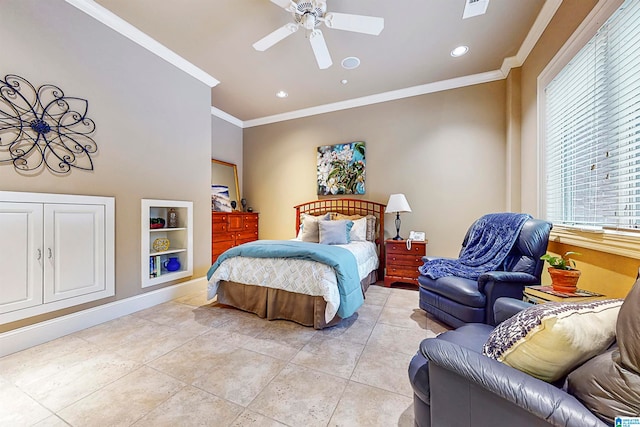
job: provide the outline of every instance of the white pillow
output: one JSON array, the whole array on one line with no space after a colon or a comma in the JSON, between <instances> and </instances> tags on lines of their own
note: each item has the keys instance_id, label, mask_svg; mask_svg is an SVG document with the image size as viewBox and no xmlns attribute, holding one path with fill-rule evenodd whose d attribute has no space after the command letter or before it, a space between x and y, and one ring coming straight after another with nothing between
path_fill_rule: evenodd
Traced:
<instances>
[{"instance_id":1,"label":"white pillow","mask_svg":"<svg viewBox=\"0 0 640 427\"><path fill-rule=\"evenodd\" d=\"M350 232L350 241L366 241L367 233L367 217L360 218L362 219L353 220L353 225Z\"/></svg>"}]
</instances>

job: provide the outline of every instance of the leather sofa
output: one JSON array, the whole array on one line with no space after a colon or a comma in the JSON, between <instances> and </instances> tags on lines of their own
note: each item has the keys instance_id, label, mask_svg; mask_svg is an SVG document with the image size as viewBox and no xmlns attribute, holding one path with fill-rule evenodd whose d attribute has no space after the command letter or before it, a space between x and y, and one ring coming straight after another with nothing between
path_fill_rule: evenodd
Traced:
<instances>
[{"instance_id":1,"label":"leather sofa","mask_svg":"<svg viewBox=\"0 0 640 427\"><path fill-rule=\"evenodd\" d=\"M551 224L543 220L529 219L524 224L514 245L504 263L504 271L495 271L484 273L476 281L460 277L450 276L433 279L423 275L418 276L419 292L419 306L429 314L453 327L458 327L468 323L484 323L494 326L493 305L499 297L509 297L521 299L525 285L539 285L544 264L540 257L546 253ZM462 249L467 245L470 228L463 241ZM423 257L426 262L434 257Z\"/></svg>"},{"instance_id":2,"label":"leather sofa","mask_svg":"<svg viewBox=\"0 0 640 427\"><path fill-rule=\"evenodd\" d=\"M572 427L607 426L582 405L577 399L553 385L532 377L518 370L482 355L482 348L493 328L490 324L470 324L441 334L434 339L423 340L418 351L410 363L409 376L414 392L414 404L415 424L420 427L487 426L539 426L558 425ZM530 305L520 300L502 297L496 302L495 313L498 323Z\"/></svg>"}]
</instances>

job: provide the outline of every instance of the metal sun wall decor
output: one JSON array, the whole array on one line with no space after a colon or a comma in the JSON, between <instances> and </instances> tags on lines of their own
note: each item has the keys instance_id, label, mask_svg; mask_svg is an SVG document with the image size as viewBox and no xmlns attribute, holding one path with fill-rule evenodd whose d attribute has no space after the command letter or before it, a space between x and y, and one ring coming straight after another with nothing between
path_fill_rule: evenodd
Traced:
<instances>
[{"instance_id":1,"label":"metal sun wall decor","mask_svg":"<svg viewBox=\"0 0 640 427\"><path fill-rule=\"evenodd\" d=\"M97 152L97 144L89 135L95 131L95 122L87 117L88 101L77 97L67 97L59 87L46 83L37 89L27 80L17 75L6 75L5 79L0 81L0 164L11 162L17 171L26 172L36 171L43 165L55 173L66 174L73 168L84 170L94 170L91 155Z\"/></svg>"},{"instance_id":2,"label":"metal sun wall decor","mask_svg":"<svg viewBox=\"0 0 640 427\"><path fill-rule=\"evenodd\" d=\"M355 194L365 194L365 142L353 142L349 143L318 147L317 152L317 181L318 195Z\"/></svg>"}]
</instances>

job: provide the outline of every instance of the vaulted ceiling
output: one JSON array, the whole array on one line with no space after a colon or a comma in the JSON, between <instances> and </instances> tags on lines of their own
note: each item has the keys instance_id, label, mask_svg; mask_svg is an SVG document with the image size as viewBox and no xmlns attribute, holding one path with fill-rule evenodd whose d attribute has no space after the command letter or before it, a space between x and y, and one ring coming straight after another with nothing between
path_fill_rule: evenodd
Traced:
<instances>
[{"instance_id":1,"label":"vaulted ceiling","mask_svg":"<svg viewBox=\"0 0 640 427\"><path fill-rule=\"evenodd\" d=\"M262 123L304 109L327 110L414 95L444 88L503 78L511 67L520 65L562 0L490 0L485 14L462 20L467 0L327 0L327 10L335 12L384 17L384 30L377 36L321 27L334 64L325 70L319 69L304 30L300 30L263 52L254 50L252 44L293 19L292 14L268 0L95 0L101 5L220 81L212 90L212 106L245 123ZM360 67L351 70L343 68L340 61L351 56L360 58ZM469 52L460 58L451 57L450 51L460 45L469 46ZM287 91L288 97L281 99L276 97L277 91Z\"/></svg>"}]
</instances>

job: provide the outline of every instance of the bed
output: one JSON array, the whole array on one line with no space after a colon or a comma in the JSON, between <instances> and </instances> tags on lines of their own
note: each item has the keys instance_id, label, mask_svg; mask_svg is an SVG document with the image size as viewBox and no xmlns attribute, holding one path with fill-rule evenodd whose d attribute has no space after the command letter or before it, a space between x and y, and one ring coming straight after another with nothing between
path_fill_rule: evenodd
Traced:
<instances>
[{"instance_id":1,"label":"bed","mask_svg":"<svg viewBox=\"0 0 640 427\"><path fill-rule=\"evenodd\" d=\"M244 310L270 320L283 319L320 329L335 325L353 313L359 306L369 285L384 275L384 247L383 242L385 205L375 202L356 199L341 198L317 200L294 206L296 239L281 241L269 241L263 240L239 246L223 253L209 271L208 298L213 299L216 295L218 303ZM349 226L347 232L353 241L347 244L328 244L315 243L321 238L327 243L327 238L333 236L326 230L341 229L343 225ZM277 257L261 253L267 250L283 251L291 248L296 252L291 257L277 251ZM342 261L342 257L356 261ZM338 255L339 260L334 260L334 253Z\"/></svg>"}]
</instances>

